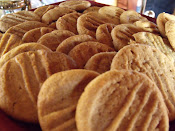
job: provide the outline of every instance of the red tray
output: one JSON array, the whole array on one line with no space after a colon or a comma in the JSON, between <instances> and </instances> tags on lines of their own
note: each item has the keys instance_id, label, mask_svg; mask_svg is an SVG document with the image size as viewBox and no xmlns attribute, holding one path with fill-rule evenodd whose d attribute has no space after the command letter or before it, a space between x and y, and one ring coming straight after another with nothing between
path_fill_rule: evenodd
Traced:
<instances>
[{"instance_id":1,"label":"red tray","mask_svg":"<svg viewBox=\"0 0 175 131\"><path fill-rule=\"evenodd\" d=\"M41 131L41 129L39 125L40 124L34 124L26 123L19 121L15 120L12 118L8 116L2 111L0 109L0 131L13 131L11 130L16 131ZM99 3L92 1L90 1L92 5L93 6L97 6L101 7L103 6L107 6L107 5ZM175 131L175 120L171 122L170 123L170 127L169 131ZM145 17L149 20L155 23L156 23L156 19L154 18L153 18L143 15ZM57 5L62 2L57 2L59 3L54 3L51 5ZM33 8L32 10L34 10Z\"/></svg>"}]
</instances>

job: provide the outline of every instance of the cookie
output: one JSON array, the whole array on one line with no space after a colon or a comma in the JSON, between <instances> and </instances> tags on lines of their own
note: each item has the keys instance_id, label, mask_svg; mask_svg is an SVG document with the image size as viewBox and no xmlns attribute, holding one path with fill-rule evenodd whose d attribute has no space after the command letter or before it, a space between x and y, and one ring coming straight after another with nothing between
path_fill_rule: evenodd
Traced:
<instances>
[{"instance_id":1,"label":"cookie","mask_svg":"<svg viewBox=\"0 0 175 131\"><path fill-rule=\"evenodd\" d=\"M69 37L70 37L74 35L75 35L75 34L67 30L56 30L54 31L53 31L42 36L37 42L38 43L39 43L49 48L54 51L56 51L56 49L60 43Z\"/></svg>"},{"instance_id":2,"label":"cookie","mask_svg":"<svg viewBox=\"0 0 175 131\"><path fill-rule=\"evenodd\" d=\"M31 11L18 11L20 12L4 15L0 20L0 29L2 32L6 32L9 28L18 24L22 23L26 21L40 21L40 17L38 15Z\"/></svg>"},{"instance_id":3,"label":"cookie","mask_svg":"<svg viewBox=\"0 0 175 131\"><path fill-rule=\"evenodd\" d=\"M77 21L77 29L79 34L86 34L91 36L95 38L96 36L96 30L98 27L99 26L102 24L108 23L112 23L115 24L114 20L110 18L95 12L88 12L90 13L86 13L80 16Z\"/></svg>"},{"instance_id":4,"label":"cookie","mask_svg":"<svg viewBox=\"0 0 175 131\"><path fill-rule=\"evenodd\" d=\"M167 21L165 24L165 32L168 39L171 45L175 52L175 20L169 20L171 21Z\"/></svg>"},{"instance_id":5,"label":"cookie","mask_svg":"<svg viewBox=\"0 0 175 131\"><path fill-rule=\"evenodd\" d=\"M24 34L30 30L34 29L35 28L43 27L47 27L47 25L43 23L35 21L26 21L28 22L24 22L15 26L12 27L7 30L6 33L9 33L14 34L22 38Z\"/></svg>"},{"instance_id":6,"label":"cookie","mask_svg":"<svg viewBox=\"0 0 175 131\"><path fill-rule=\"evenodd\" d=\"M78 102L76 110L76 120L78 131L104 131L102 130L111 131L124 131L129 130L133 131L152 130L162 130L169 131L169 122L166 107L161 94L154 82L153 82L145 75L141 73L135 71L123 70L117 71L119 70L113 70L115 71L110 71L98 76L89 83L86 87Z\"/></svg>"},{"instance_id":7,"label":"cookie","mask_svg":"<svg viewBox=\"0 0 175 131\"><path fill-rule=\"evenodd\" d=\"M116 52L100 52L102 53L98 53L92 56L87 62L84 68L88 70L92 70L97 72L101 74L105 72L110 70L110 68L112 61L113 58L116 54Z\"/></svg>"},{"instance_id":8,"label":"cookie","mask_svg":"<svg viewBox=\"0 0 175 131\"><path fill-rule=\"evenodd\" d=\"M116 25L108 23L104 24L103 24L98 27L96 31L96 38L98 41L111 47L114 48L113 42L111 34L112 29L116 26Z\"/></svg>"},{"instance_id":9,"label":"cookie","mask_svg":"<svg viewBox=\"0 0 175 131\"><path fill-rule=\"evenodd\" d=\"M158 28L156 24L150 21L144 21L140 20L133 23L133 24L138 27L139 27L148 32L155 33L155 34L159 34L159 32Z\"/></svg>"},{"instance_id":10,"label":"cookie","mask_svg":"<svg viewBox=\"0 0 175 131\"><path fill-rule=\"evenodd\" d=\"M0 68L9 60L16 56L17 55L21 53L31 51L44 50L48 52L52 52L50 49L43 45L36 43L25 43L23 44L22 44L12 49L2 56L0 60Z\"/></svg>"},{"instance_id":11,"label":"cookie","mask_svg":"<svg viewBox=\"0 0 175 131\"><path fill-rule=\"evenodd\" d=\"M146 32L139 32L135 34L133 34L133 38L134 37L136 43L149 45L154 47L158 49L166 55L169 59L170 60L174 62L175 62L175 53L171 47L169 43L163 41L165 40L161 39L163 38L159 36L152 33Z\"/></svg>"},{"instance_id":12,"label":"cookie","mask_svg":"<svg viewBox=\"0 0 175 131\"><path fill-rule=\"evenodd\" d=\"M56 50L56 51L61 52L67 54L69 53L71 49L72 49L77 45L83 42L91 41L95 41L97 40L92 37L88 35L84 35L86 34L82 35L75 35L68 38L61 42L58 46Z\"/></svg>"},{"instance_id":13,"label":"cookie","mask_svg":"<svg viewBox=\"0 0 175 131\"><path fill-rule=\"evenodd\" d=\"M91 71L78 69L76 70L72 70L60 72L53 75L47 79L44 83L38 96L38 106L37 104L38 110L39 120L42 130L49 130L70 131L77 130L76 126L75 117L75 112L77 103L80 96L84 90L87 84L96 77L98 76L98 73ZM52 89L49 88L51 87Z\"/></svg>"},{"instance_id":14,"label":"cookie","mask_svg":"<svg viewBox=\"0 0 175 131\"><path fill-rule=\"evenodd\" d=\"M127 43L131 40L134 40L134 37L132 35L138 32L142 32L143 30L143 29L132 24L121 24L116 26L115 26L113 30L111 31L112 41L113 39L113 44L116 50L119 50L125 46L129 44Z\"/></svg>"},{"instance_id":15,"label":"cookie","mask_svg":"<svg viewBox=\"0 0 175 131\"><path fill-rule=\"evenodd\" d=\"M98 12L101 7L97 6L92 6L88 8L83 11L83 13L96 12Z\"/></svg>"},{"instance_id":16,"label":"cookie","mask_svg":"<svg viewBox=\"0 0 175 131\"><path fill-rule=\"evenodd\" d=\"M55 8L57 6L55 5L45 5L47 6L42 6L37 8L37 9L34 10L34 13L41 17L48 11L51 9Z\"/></svg>"},{"instance_id":17,"label":"cookie","mask_svg":"<svg viewBox=\"0 0 175 131\"><path fill-rule=\"evenodd\" d=\"M38 50L40 51L33 51L22 53L18 55L6 62L0 70L0 97L1 95L0 107L4 112L15 119L26 122L38 123L37 104L37 99L40 88L43 83L48 77L57 72L58 72L75 68L75 62L68 56L62 53L59 53L47 52L43 50Z\"/></svg>"},{"instance_id":18,"label":"cookie","mask_svg":"<svg viewBox=\"0 0 175 131\"><path fill-rule=\"evenodd\" d=\"M58 20L58 18L63 16L63 15L75 12L74 10L66 8L60 7L56 7L52 9L51 9L45 13L42 17L42 22L46 24L51 24L53 22Z\"/></svg>"},{"instance_id":19,"label":"cookie","mask_svg":"<svg viewBox=\"0 0 175 131\"><path fill-rule=\"evenodd\" d=\"M142 21L148 21L146 17L141 16L140 14L133 10L126 10L128 11L124 11L120 16L120 23L123 24L132 24L137 21L141 20Z\"/></svg>"},{"instance_id":20,"label":"cookie","mask_svg":"<svg viewBox=\"0 0 175 131\"><path fill-rule=\"evenodd\" d=\"M109 52L114 51L114 49L104 44L97 42L85 42L81 43L76 46L70 51L68 55L74 59L77 64L78 68L82 69L82 67L83 69L85 65L88 60L94 55L101 52Z\"/></svg>"},{"instance_id":21,"label":"cookie","mask_svg":"<svg viewBox=\"0 0 175 131\"><path fill-rule=\"evenodd\" d=\"M147 45L140 44L140 45L135 44L133 45L129 45L121 49L115 56L111 64L111 70L115 69L119 70L123 69L134 70L145 74L153 81L154 81L157 86L162 94L166 105L168 110L169 120L171 121L175 119L175 80L174 75L175 77L175 72L174 63L167 58L162 52L155 48Z\"/></svg>"},{"instance_id":22,"label":"cookie","mask_svg":"<svg viewBox=\"0 0 175 131\"><path fill-rule=\"evenodd\" d=\"M80 0L82 1L77 0L79 1L66 1L59 4L59 7L62 7L72 9L77 11L81 11L86 9L91 6L91 3L88 1Z\"/></svg>"},{"instance_id":23,"label":"cookie","mask_svg":"<svg viewBox=\"0 0 175 131\"><path fill-rule=\"evenodd\" d=\"M78 17L82 14L75 12L73 13L67 14L59 18L56 22L56 28L60 30L68 30L74 33L74 34L78 34L77 27L77 21Z\"/></svg>"},{"instance_id":24,"label":"cookie","mask_svg":"<svg viewBox=\"0 0 175 131\"><path fill-rule=\"evenodd\" d=\"M45 34L52 32L54 29L53 28L45 27L41 27L39 28L35 28L30 30L25 33L22 39L23 43L36 42L38 41L40 37L41 37Z\"/></svg>"},{"instance_id":25,"label":"cookie","mask_svg":"<svg viewBox=\"0 0 175 131\"><path fill-rule=\"evenodd\" d=\"M18 45L22 44L22 42L21 38L16 35L7 33L4 33L2 36L1 40L0 41L0 57L1 57L9 51L17 46L20 46Z\"/></svg>"},{"instance_id":26,"label":"cookie","mask_svg":"<svg viewBox=\"0 0 175 131\"><path fill-rule=\"evenodd\" d=\"M160 32L163 37L166 37L165 27L165 23L170 20L175 20L175 16L164 12L165 13L160 13L157 18L156 21L158 28Z\"/></svg>"}]
</instances>

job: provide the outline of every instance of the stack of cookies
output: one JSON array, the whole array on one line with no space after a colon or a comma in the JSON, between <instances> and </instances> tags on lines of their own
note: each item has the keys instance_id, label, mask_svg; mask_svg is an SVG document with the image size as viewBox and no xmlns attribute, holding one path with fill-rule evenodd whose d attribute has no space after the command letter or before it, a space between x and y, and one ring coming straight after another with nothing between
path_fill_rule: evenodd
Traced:
<instances>
[{"instance_id":1,"label":"stack of cookies","mask_svg":"<svg viewBox=\"0 0 175 131\"><path fill-rule=\"evenodd\" d=\"M43 131L51 130L56 131L119 131L132 130L136 131L151 130L169 131L169 122L175 120L175 38L175 16L166 13L162 13L158 16L156 24L150 21L136 12L130 10L126 11L120 8L112 6L102 6L104 7L91 6L90 1L79 1L65 1L58 5L52 5L40 7L34 11L23 11L3 16L0 20L0 101L0 109L4 111L8 116L20 121L30 123L39 123Z\"/></svg>"}]
</instances>

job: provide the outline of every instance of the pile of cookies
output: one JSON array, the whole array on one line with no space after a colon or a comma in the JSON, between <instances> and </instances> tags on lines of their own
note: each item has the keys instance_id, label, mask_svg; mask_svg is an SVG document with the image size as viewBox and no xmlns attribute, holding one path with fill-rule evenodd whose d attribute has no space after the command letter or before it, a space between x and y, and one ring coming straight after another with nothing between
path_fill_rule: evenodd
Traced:
<instances>
[{"instance_id":1,"label":"pile of cookies","mask_svg":"<svg viewBox=\"0 0 175 131\"><path fill-rule=\"evenodd\" d=\"M42 130L69 131L77 130L80 131L99 131L106 130L110 131L119 130L134 130L138 131L145 130L154 130L169 131L169 122L175 120L175 40L175 16L165 13L161 13L157 19L157 24L150 21L136 12L130 10L126 11L120 8L112 6L102 6L104 7L91 6L90 1L65 1L58 5L50 5L41 7L33 11L23 11L3 16L0 20L0 29L1 31L0 40L0 109L14 119L30 123L40 123Z\"/></svg>"}]
</instances>

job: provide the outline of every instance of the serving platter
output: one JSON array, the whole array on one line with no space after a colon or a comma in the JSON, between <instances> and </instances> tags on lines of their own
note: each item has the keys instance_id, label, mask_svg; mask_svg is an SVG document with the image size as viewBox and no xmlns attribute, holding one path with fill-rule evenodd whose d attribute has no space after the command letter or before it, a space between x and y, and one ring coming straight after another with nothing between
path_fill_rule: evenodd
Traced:
<instances>
[{"instance_id":1,"label":"serving platter","mask_svg":"<svg viewBox=\"0 0 175 131\"><path fill-rule=\"evenodd\" d=\"M19 121L15 120L12 118L8 116L2 111L0 109L0 131L13 131L11 130L16 131L41 131L41 129L39 125L40 124L34 124L26 123ZM109 5L99 3L92 1L88 1L90 2L92 6L98 6L100 7L107 6ZM173 122L170 122L170 129L168 130L172 131L175 131L175 121L171 121ZM143 15L145 17L149 20L155 23L156 23L156 19L154 18L153 18ZM59 3L54 3L50 5L58 5L62 2L57 2ZM32 9L32 11L34 10L36 9Z\"/></svg>"}]
</instances>

